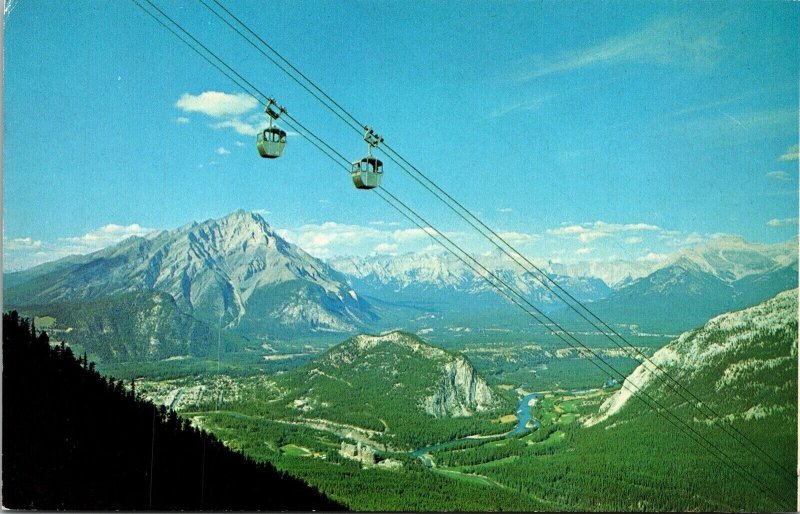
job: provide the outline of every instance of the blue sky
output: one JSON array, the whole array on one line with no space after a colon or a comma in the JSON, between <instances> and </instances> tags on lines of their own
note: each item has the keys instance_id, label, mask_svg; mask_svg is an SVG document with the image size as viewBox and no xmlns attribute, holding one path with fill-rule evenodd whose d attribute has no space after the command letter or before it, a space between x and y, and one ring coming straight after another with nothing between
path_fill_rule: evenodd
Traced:
<instances>
[{"instance_id":1,"label":"blue sky","mask_svg":"<svg viewBox=\"0 0 800 514\"><path fill-rule=\"evenodd\" d=\"M798 232L798 82L800 6L787 2L323 2L230 2L225 4L358 118L376 128L401 153L530 256L562 260L623 258L645 260L723 234L737 234L756 242L778 242ZM257 210L287 237L322 258L344 253L399 253L422 249L431 242L371 194L354 190L348 176L299 137L291 137L284 157L272 162L258 158L252 133L265 119L240 90L128 2L18 1L5 21L4 160L4 268L17 269L72 253L90 251L132 235L223 215L238 208ZM346 156L359 157L367 150L360 139L194 0L161 1L157 4ZM387 164L384 185L475 252L488 249L399 170Z\"/></svg>"}]
</instances>

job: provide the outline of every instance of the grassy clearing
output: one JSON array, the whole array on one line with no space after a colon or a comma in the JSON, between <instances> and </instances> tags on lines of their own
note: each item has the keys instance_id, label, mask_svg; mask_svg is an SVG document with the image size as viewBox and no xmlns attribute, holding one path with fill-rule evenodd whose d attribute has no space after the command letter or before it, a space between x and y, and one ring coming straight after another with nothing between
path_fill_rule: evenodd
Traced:
<instances>
[{"instance_id":1,"label":"grassy clearing","mask_svg":"<svg viewBox=\"0 0 800 514\"><path fill-rule=\"evenodd\" d=\"M312 452L308 449L294 444L288 444L281 447L283 454L289 456L310 456Z\"/></svg>"},{"instance_id":2,"label":"grassy clearing","mask_svg":"<svg viewBox=\"0 0 800 514\"><path fill-rule=\"evenodd\" d=\"M51 316L38 316L33 318L37 329L44 330L50 329L56 322L56 318Z\"/></svg>"}]
</instances>

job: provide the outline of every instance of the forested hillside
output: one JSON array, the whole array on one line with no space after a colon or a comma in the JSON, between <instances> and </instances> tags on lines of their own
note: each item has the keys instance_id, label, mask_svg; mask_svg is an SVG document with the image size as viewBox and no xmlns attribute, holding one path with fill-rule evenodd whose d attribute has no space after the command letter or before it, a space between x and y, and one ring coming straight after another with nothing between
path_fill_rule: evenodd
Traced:
<instances>
[{"instance_id":1,"label":"forested hillside","mask_svg":"<svg viewBox=\"0 0 800 514\"><path fill-rule=\"evenodd\" d=\"M227 448L215 437L195 427L164 407L158 408L135 394L135 386L126 389L121 381L100 376L85 356L75 357L70 348L63 344L51 347L46 333L37 333L27 320L13 312L3 316L3 507L17 509L133 510L137 509L176 510L340 510L340 506L301 481L284 475L267 464L259 463Z\"/></svg>"}]
</instances>

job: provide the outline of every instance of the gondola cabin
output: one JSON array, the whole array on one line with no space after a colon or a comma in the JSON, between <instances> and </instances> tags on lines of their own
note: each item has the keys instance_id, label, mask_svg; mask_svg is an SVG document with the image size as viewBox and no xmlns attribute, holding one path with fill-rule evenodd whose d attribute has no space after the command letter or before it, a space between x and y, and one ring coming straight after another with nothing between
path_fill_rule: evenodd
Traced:
<instances>
[{"instance_id":1,"label":"gondola cabin","mask_svg":"<svg viewBox=\"0 0 800 514\"><path fill-rule=\"evenodd\" d=\"M276 126L271 126L258 134L257 139L257 148L261 157L265 158L274 159L281 156L285 148L287 135L284 130Z\"/></svg>"},{"instance_id":2,"label":"gondola cabin","mask_svg":"<svg viewBox=\"0 0 800 514\"><path fill-rule=\"evenodd\" d=\"M383 172L382 166L382 161L372 156L367 156L358 161L352 163L352 167L351 174L355 187L359 189L372 189L380 186L381 179Z\"/></svg>"}]
</instances>

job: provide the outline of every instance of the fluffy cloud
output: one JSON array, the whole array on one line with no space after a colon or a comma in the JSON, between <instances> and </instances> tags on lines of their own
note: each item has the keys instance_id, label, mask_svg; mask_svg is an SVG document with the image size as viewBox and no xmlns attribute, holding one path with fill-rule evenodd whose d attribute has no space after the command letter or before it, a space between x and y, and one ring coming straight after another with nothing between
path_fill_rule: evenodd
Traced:
<instances>
[{"instance_id":1,"label":"fluffy cloud","mask_svg":"<svg viewBox=\"0 0 800 514\"><path fill-rule=\"evenodd\" d=\"M4 241L3 248L6 270L13 270L23 269L72 255L86 254L94 252L119 242L131 236L145 236L152 233L155 229L145 228L137 224L125 225L109 224L79 236L61 238L53 242L45 242L28 237L18 238Z\"/></svg>"},{"instance_id":2,"label":"fluffy cloud","mask_svg":"<svg viewBox=\"0 0 800 514\"><path fill-rule=\"evenodd\" d=\"M258 127L250 123L241 121L241 120L235 118L212 124L211 127L215 129L233 128L238 134L249 136L255 136L261 131Z\"/></svg>"},{"instance_id":3,"label":"fluffy cloud","mask_svg":"<svg viewBox=\"0 0 800 514\"><path fill-rule=\"evenodd\" d=\"M190 123L190 119L186 117L181 116L181 117L176 118L175 122L182 124L186 124Z\"/></svg>"},{"instance_id":4,"label":"fluffy cloud","mask_svg":"<svg viewBox=\"0 0 800 514\"><path fill-rule=\"evenodd\" d=\"M652 232L658 232L662 230L659 226L642 223L622 224L607 223L602 221L597 221L592 223L586 223L562 226L556 229L550 229L546 230L546 234L557 236L576 239L583 243L589 243L602 238L610 237L614 234L621 233Z\"/></svg>"},{"instance_id":5,"label":"fluffy cloud","mask_svg":"<svg viewBox=\"0 0 800 514\"><path fill-rule=\"evenodd\" d=\"M646 254L635 259L639 262L655 263L659 263L664 261L670 257L670 255L661 253L650 252Z\"/></svg>"},{"instance_id":6,"label":"fluffy cloud","mask_svg":"<svg viewBox=\"0 0 800 514\"><path fill-rule=\"evenodd\" d=\"M398 250L400 246L396 243L380 243L373 248L373 252L377 254L395 254Z\"/></svg>"},{"instance_id":7,"label":"fluffy cloud","mask_svg":"<svg viewBox=\"0 0 800 514\"><path fill-rule=\"evenodd\" d=\"M329 258L334 256L373 253L384 253L391 254L417 251L430 241L429 234L436 234L432 228L423 229L417 228L397 229L389 230L377 228L382 225L351 225L329 221L319 224L307 224L295 229L279 230L278 234L316 257ZM444 232L449 237L455 240L461 238L463 234Z\"/></svg>"},{"instance_id":8,"label":"fluffy cloud","mask_svg":"<svg viewBox=\"0 0 800 514\"><path fill-rule=\"evenodd\" d=\"M127 226L112 224L108 224L94 231L89 232L81 236L64 238L60 240L85 249L85 251L76 253L88 253L92 251L98 250L132 236L144 236L154 231L154 229L146 228L142 227L138 224L132 224Z\"/></svg>"},{"instance_id":9,"label":"fluffy cloud","mask_svg":"<svg viewBox=\"0 0 800 514\"><path fill-rule=\"evenodd\" d=\"M513 212L513 210L512 208L504 207L500 207L502 208L497 208L497 212L504 213L508 213Z\"/></svg>"},{"instance_id":10,"label":"fluffy cloud","mask_svg":"<svg viewBox=\"0 0 800 514\"><path fill-rule=\"evenodd\" d=\"M249 95L243 93L235 94L231 94L214 91L206 91L196 96L185 92L174 106L186 112L198 112L213 117L238 116L254 109L258 104L257 100Z\"/></svg>"},{"instance_id":11,"label":"fluffy cloud","mask_svg":"<svg viewBox=\"0 0 800 514\"><path fill-rule=\"evenodd\" d=\"M35 240L29 237L25 237L23 238L17 238L9 240L4 240L3 247L7 250L11 251L36 249L41 247L43 243L39 240Z\"/></svg>"},{"instance_id":12,"label":"fluffy cloud","mask_svg":"<svg viewBox=\"0 0 800 514\"><path fill-rule=\"evenodd\" d=\"M706 241L705 237L695 232L687 234L677 231L664 231L658 238L668 246L673 247L679 247L696 245Z\"/></svg>"},{"instance_id":13,"label":"fluffy cloud","mask_svg":"<svg viewBox=\"0 0 800 514\"><path fill-rule=\"evenodd\" d=\"M521 232L511 231L506 231L502 232L499 232L498 235L510 244L513 245L520 245L524 244L529 243L540 238L540 236L536 234L525 233Z\"/></svg>"},{"instance_id":14,"label":"fluffy cloud","mask_svg":"<svg viewBox=\"0 0 800 514\"><path fill-rule=\"evenodd\" d=\"M215 152L216 154L221 155L227 155L231 152L223 147L220 147L215 150Z\"/></svg>"},{"instance_id":15,"label":"fluffy cloud","mask_svg":"<svg viewBox=\"0 0 800 514\"><path fill-rule=\"evenodd\" d=\"M794 225L798 225L798 218L794 217L796 218L772 219L767 222L767 226L772 227L780 227Z\"/></svg>"},{"instance_id":16,"label":"fluffy cloud","mask_svg":"<svg viewBox=\"0 0 800 514\"><path fill-rule=\"evenodd\" d=\"M771 171L766 174L767 177L775 180L784 181L790 181L791 178L789 174L783 171Z\"/></svg>"},{"instance_id":17,"label":"fluffy cloud","mask_svg":"<svg viewBox=\"0 0 800 514\"><path fill-rule=\"evenodd\" d=\"M787 149L784 154L779 157L779 161L787 161L798 160L800 157L800 145L795 144Z\"/></svg>"}]
</instances>

